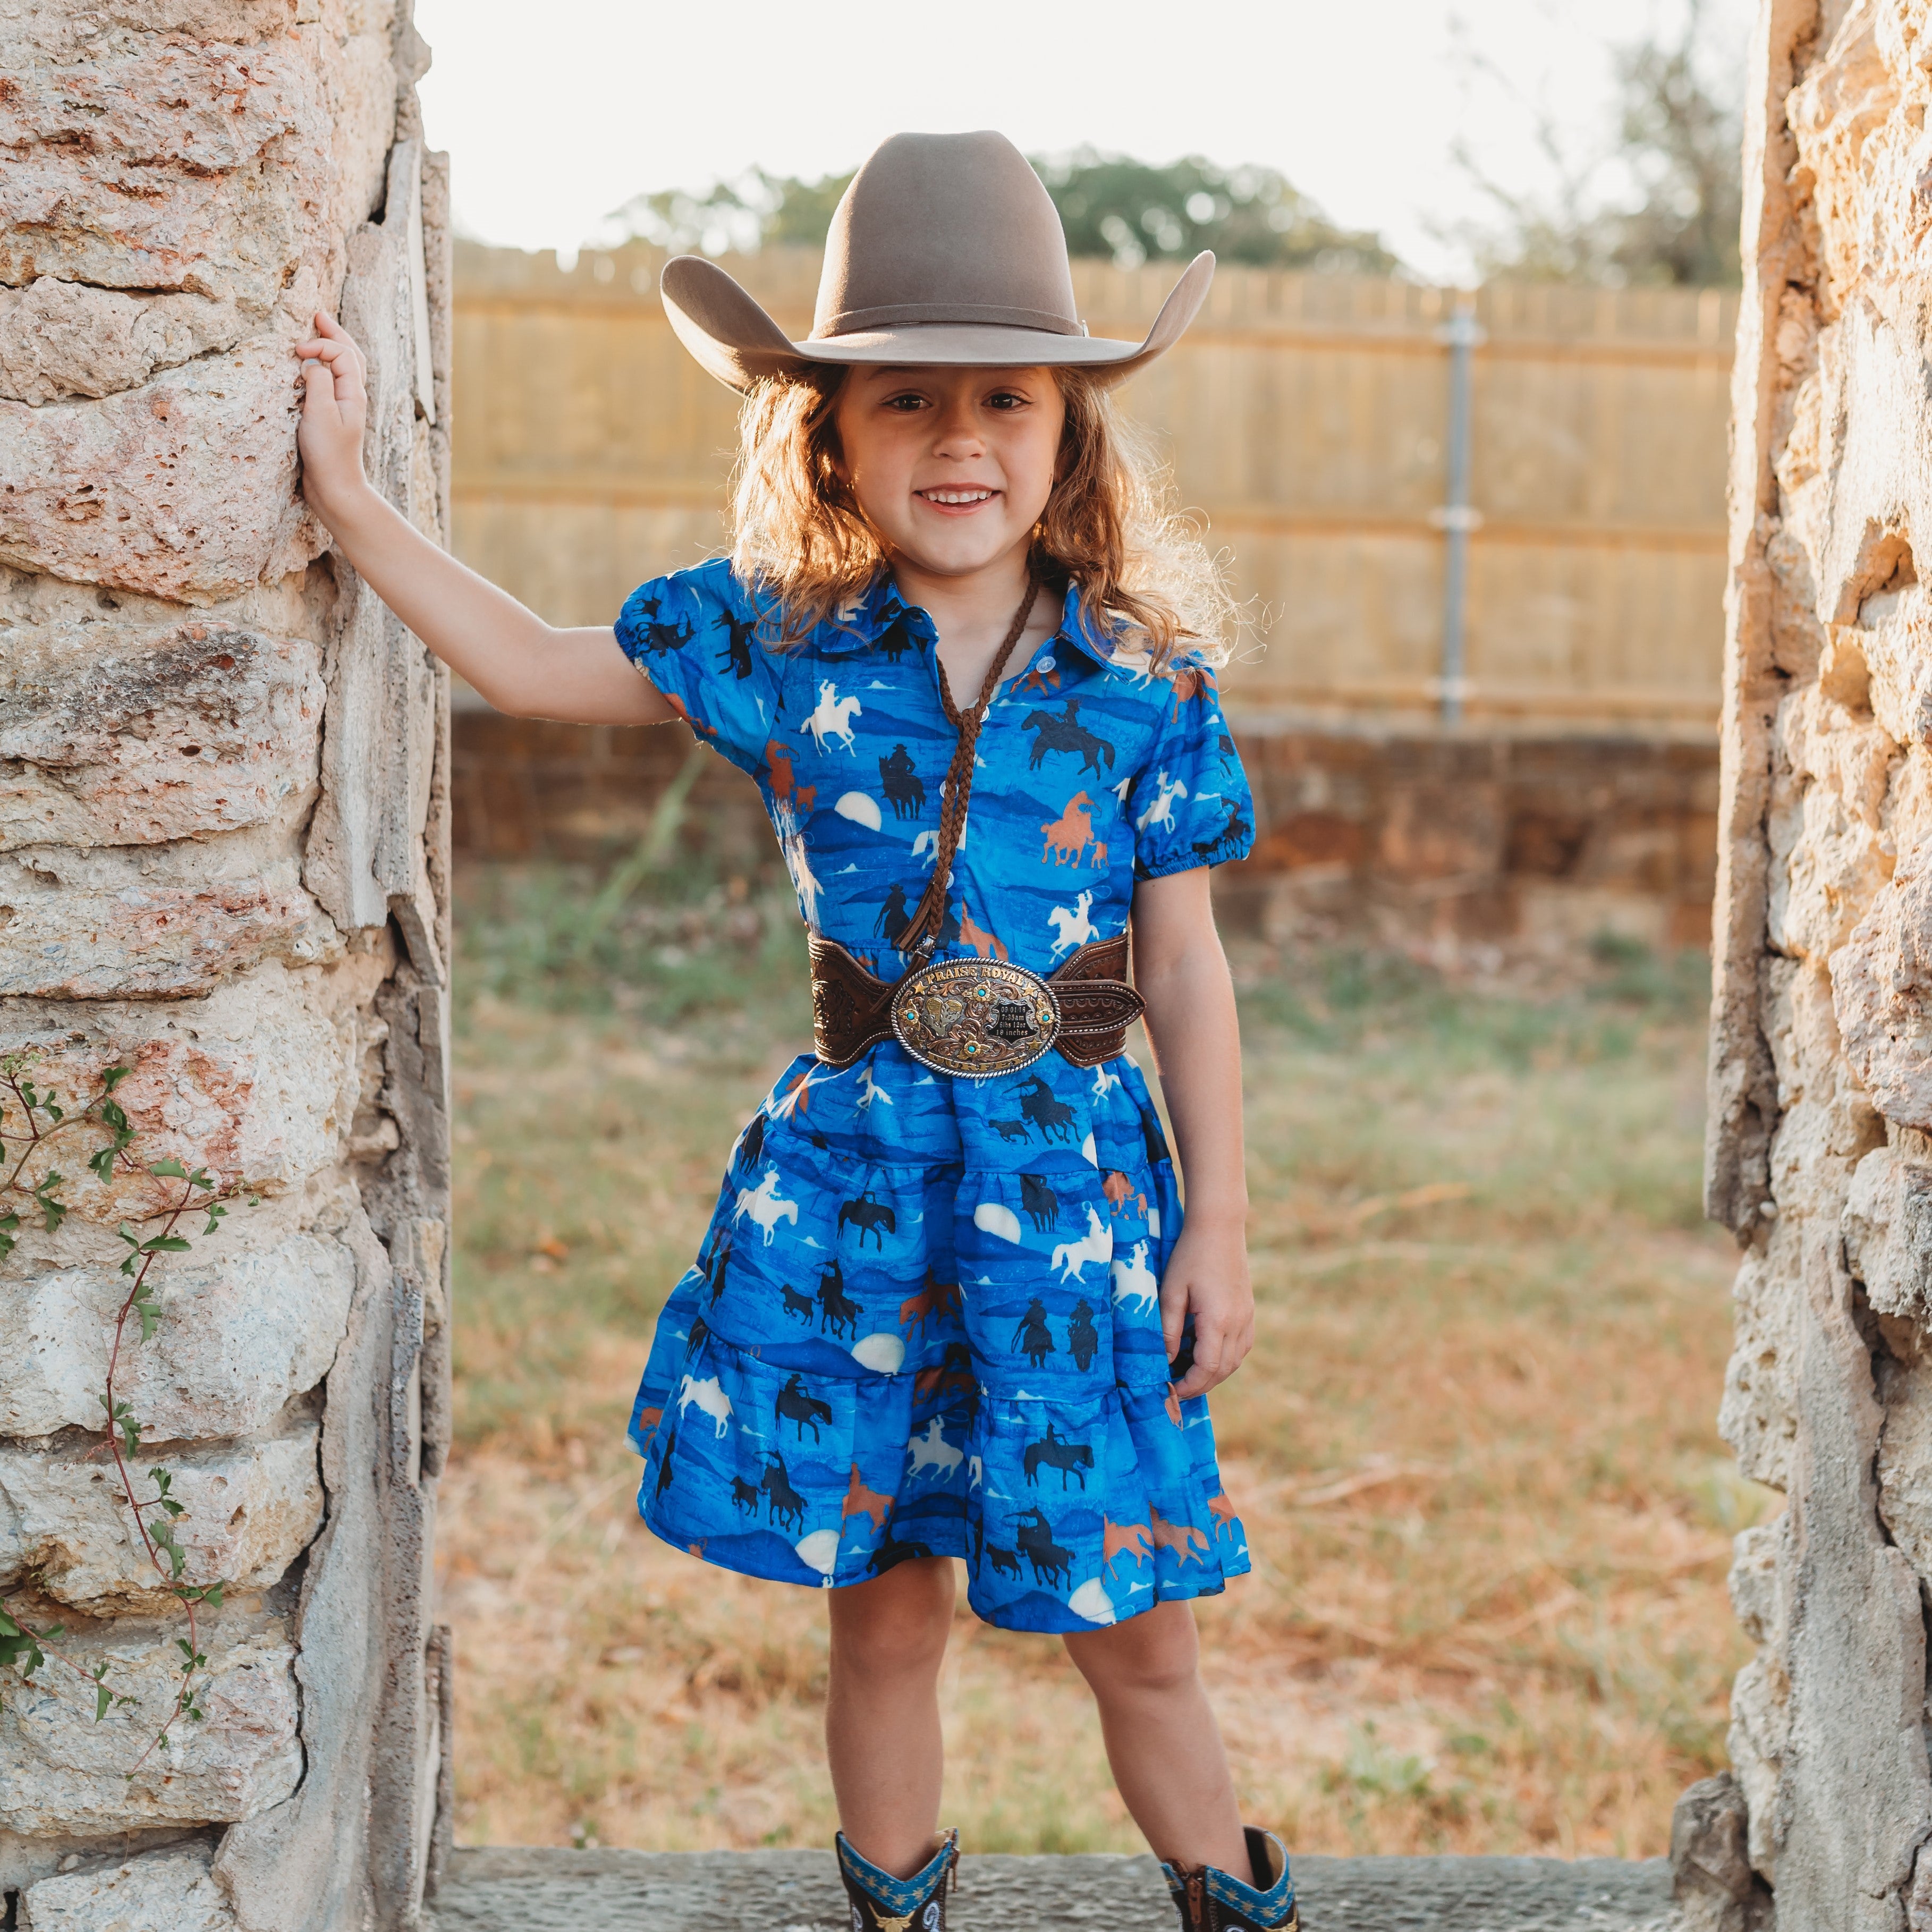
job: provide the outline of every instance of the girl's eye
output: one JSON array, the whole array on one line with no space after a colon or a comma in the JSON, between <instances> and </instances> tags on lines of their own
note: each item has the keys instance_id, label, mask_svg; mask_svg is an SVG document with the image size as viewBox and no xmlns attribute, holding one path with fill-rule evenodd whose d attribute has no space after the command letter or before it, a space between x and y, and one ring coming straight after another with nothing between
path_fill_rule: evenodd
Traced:
<instances>
[{"instance_id":1,"label":"girl's eye","mask_svg":"<svg viewBox=\"0 0 1932 1932\"><path fill-rule=\"evenodd\" d=\"M902 394L886 398L884 406L887 410L901 413L911 413L925 406L925 398L916 394Z\"/></svg>"},{"instance_id":2,"label":"girl's eye","mask_svg":"<svg viewBox=\"0 0 1932 1932\"><path fill-rule=\"evenodd\" d=\"M988 406L999 410L1007 411L1026 406L1028 398L1017 392L1000 392L988 398Z\"/></svg>"}]
</instances>

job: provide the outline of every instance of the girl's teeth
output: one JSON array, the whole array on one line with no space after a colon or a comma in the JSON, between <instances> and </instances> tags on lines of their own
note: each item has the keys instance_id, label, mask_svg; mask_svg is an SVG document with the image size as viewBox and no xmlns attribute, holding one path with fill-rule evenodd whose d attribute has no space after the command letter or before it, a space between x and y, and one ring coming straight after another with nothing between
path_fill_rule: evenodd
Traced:
<instances>
[{"instance_id":1,"label":"girl's teeth","mask_svg":"<svg viewBox=\"0 0 1932 1932\"><path fill-rule=\"evenodd\" d=\"M925 493L929 500L938 503L955 505L988 500L992 493L989 490L968 491L951 491L930 490Z\"/></svg>"}]
</instances>

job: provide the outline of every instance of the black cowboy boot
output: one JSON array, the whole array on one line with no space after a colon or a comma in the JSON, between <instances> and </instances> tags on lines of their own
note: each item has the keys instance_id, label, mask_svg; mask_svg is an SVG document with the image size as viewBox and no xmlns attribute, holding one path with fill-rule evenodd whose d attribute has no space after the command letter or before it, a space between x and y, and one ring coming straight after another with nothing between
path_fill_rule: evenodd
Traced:
<instances>
[{"instance_id":1,"label":"black cowboy boot","mask_svg":"<svg viewBox=\"0 0 1932 1932\"><path fill-rule=\"evenodd\" d=\"M896 1879L857 1853L841 1831L834 1838L839 1868L850 1906L852 1932L945 1932L945 1898L953 1882L958 1856L956 1828L944 1833L938 1849L922 1869L909 1880Z\"/></svg>"},{"instance_id":2,"label":"black cowboy boot","mask_svg":"<svg viewBox=\"0 0 1932 1932\"><path fill-rule=\"evenodd\" d=\"M1298 1917L1286 1850L1274 1834L1250 1826L1244 1828L1251 1872L1246 1881L1210 1865L1189 1867L1162 1863L1162 1870L1180 1918L1182 1932L1298 1932Z\"/></svg>"}]
</instances>

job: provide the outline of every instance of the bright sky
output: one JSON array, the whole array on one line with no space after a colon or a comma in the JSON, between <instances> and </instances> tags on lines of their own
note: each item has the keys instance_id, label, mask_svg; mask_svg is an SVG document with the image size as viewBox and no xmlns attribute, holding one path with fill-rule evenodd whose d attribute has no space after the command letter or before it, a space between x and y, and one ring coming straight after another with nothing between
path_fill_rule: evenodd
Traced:
<instances>
[{"instance_id":1,"label":"bright sky","mask_svg":"<svg viewBox=\"0 0 1932 1932\"><path fill-rule=\"evenodd\" d=\"M1480 196L1450 159L1456 140L1468 142L1491 177L1521 190L1547 176L1534 136L1539 102L1582 156L1607 137L1612 97L1609 40L1676 32L1687 0L980 0L970 8L854 0L830 11L764 0L670 5L652 0L416 0L416 17L436 57L422 88L430 141L452 152L456 215L466 231L500 244L568 249L595 236L603 217L638 191L703 186L758 164L776 173L814 176L851 166L888 133L997 128L1033 153L1091 145L1160 163L1186 153L1277 167L1340 223L1376 229L1424 274L1455 280L1466 264L1430 227L1482 212ZM1751 0L1706 0L1706 42L1726 70L1739 71ZM1460 46L1502 71L1486 76Z\"/></svg>"}]
</instances>

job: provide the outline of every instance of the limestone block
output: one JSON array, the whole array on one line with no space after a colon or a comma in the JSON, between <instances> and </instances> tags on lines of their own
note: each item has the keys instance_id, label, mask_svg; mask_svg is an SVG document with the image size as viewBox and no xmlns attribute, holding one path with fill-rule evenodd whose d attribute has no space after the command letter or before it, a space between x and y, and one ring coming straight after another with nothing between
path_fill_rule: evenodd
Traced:
<instances>
[{"instance_id":1,"label":"limestone block","mask_svg":"<svg viewBox=\"0 0 1932 1932\"><path fill-rule=\"evenodd\" d=\"M1880 1388L1886 1413L1876 1462L1879 1513L1897 1545L1921 1578L1932 1583L1932 1363L1911 1366L1888 1362Z\"/></svg>"},{"instance_id":2,"label":"limestone block","mask_svg":"<svg viewBox=\"0 0 1932 1932\"><path fill-rule=\"evenodd\" d=\"M231 349L248 332L247 320L237 304L186 294L138 297L59 280L44 276L24 290L0 289L0 398L35 405L81 397L98 398L133 387L160 369L177 366L206 352Z\"/></svg>"},{"instance_id":3,"label":"limestone block","mask_svg":"<svg viewBox=\"0 0 1932 1932\"><path fill-rule=\"evenodd\" d=\"M143 40L124 52L19 70L0 103L0 280L16 286L43 274L108 288L180 290L244 303L260 316L275 305L286 275L302 253L305 210L325 201L329 179L328 102L319 76L300 44L287 40L245 49L214 42Z\"/></svg>"},{"instance_id":4,"label":"limestone block","mask_svg":"<svg viewBox=\"0 0 1932 1932\"><path fill-rule=\"evenodd\" d=\"M1796 957L1823 960L1849 938L1853 926L1890 876L1892 865L1877 826L1862 818L1841 793L1824 784L1807 787L1796 812L1792 842L1783 866L1774 867L1771 878L1770 937L1774 946Z\"/></svg>"},{"instance_id":5,"label":"limestone block","mask_svg":"<svg viewBox=\"0 0 1932 1932\"><path fill-rule=\"evenodd\" d=\"M208 1845L198 1842L163 1849L116 1864L46 1878L26 1889L22 1901L22 1932L236 1932L238 1922L211 1870L212 1853Z\"/></svg>"},{"instance_id":6,"label":"limestone block","mask_svg":"<svg viewBox=\"0 0 1932 1932\"><path fill-rule=\"evenodd\" d=\"M58 1681L74 1676L52 1664L0 1706L0 1828L23 1832L103 1832L160 1822L227 1822L250 1818L286 1798L302 1775L294 1646L278 1621L222 1612L200 1619L200 1646L208 1660L200 1697L205 1720L175 1724L168 1750L154 1752L136 1776L128 1775L174 1702L180 1658L173 1622L134 1630L110 1625L62 1640L63 1652L87 1672L104 1660L111 1680L138 1702L95 1724L93 1695Z\"/></svg>"},{"instance_id":7,"label":"limestone block","mask_svg":"<svg viewBox=\"0 0 1932 1932\"><path fill-rule=\"evenodd\" d=\"M54 64L99 56L104 51L130 49L146 43L148 35L178 34L190 39L244 45L286 34L297 19L304 0L64 0L52 5L42 0L16 1L11 12L2 10L10 49L22 60L29 56Z\"/></svg>"},{"instance_id":8,"label":"limestone block","mask_svg":"<svg viewBox=\"0 0 1932 1932\"><path fill-rule=\"evenodd\" d=\"M1774 1834L1780 1772L1790 1739L1790 1681L1781 1659L1767 1648L1744 1666L1733 1682L1726 1747L1736 1777L1746 1799L1750 1819L1748 1848L1751 1866L1768 1882L1776 1886L1776 1844Z\"/></svg>"},{"instance_id":9,"label":"limestone block","mask_svg":"<svg viewBox=\"0 0 1932 1932\"><path fill-rule=\"evenodd\" d=\"M332 924L296 884L291 861L272 876L212 881L205 886L131 884L116 890L91 892L38 878L29 868L0 866L0 995L96 999L142 996L180 999L209 993L224 980L271 958L301 963L328 956L340 943Z\"/></svg>"},{"instance_id":10,"label":"limestone block","mask_svg":"<svg viewBox=\"0 0 1932 1932\"><path fill-rule=\"evenodd\" d=\"M101 400L45 406L0 402L0 560L20 567L195 604L230 597L316 554L321 541L296 500L297 394L290 333L254 339L229 352L200 358Z\"/></svg>"},{"instance_id":11,"label":"limestone block","mask_svg":"<svg viewBox=\"0 0 1932 1932\"><path fill-rule=\"evenodd\" d=\"M298 1234L264 1252L220 1252L220 1236L153 1275L161 1324L151 1340L124 1349L116 1385L154 1442L250 1435L269 1428L291 1397L314 1387L329 1370L346 1327L354 1280L354 1262L342 1244L319 1234ZM100 1392L125 1279L106 1265L0 1276L0 1328L10 1339L0 1362L0 1433L32 1438L70 1427L100 1430Z\"/></svg>"},{"instance_id":12,"label":"limestone block","mask_svg":"<svg viewBox=\"0 0 1932 1932\"><path fill-rule=\"evenodd\" d=\"M1736 1333L1718 1420L1719 1432L1736 1454L1742 1471L1752 1480L1784 1490L1789 1486L1790 1454L1798 1425L1794 1363L1796 1340L1793 1310L1779 1264L1785 1244L1775 1237L1770 1252L1748 1254L1742 1262L1732 1290Z\"/></svg>"},{"instance_id":13,"label":"limestone block","mask_svg":"<svg viewBox=\"0 0 1932 1932\"><path fill-rule=\"evenodd\" d=\"M1844 946L1831 957L1834 1005L1846 1058L1881 1114L1902 1126L1932 1128L1932 872L1915 857L1875 898Z\"/></svg>"},{"instance_id":14,"label":"limestone block","mask_svg":"<svg viewBox=\"0 0 1932 1932\"><path fill-rule=\"evenodd\" d=\"M1733 1777L1726 1774L1695 1783L1682 1794L1673 1810L1670 1847L1674 1899L1678 1908L1680 1932L1758 1932L1772 1924L1772 1900L1762 1886L1755 1882L1748 1855L1748 1820L1745 1802Z\"/></svg>"},{"instance_id":15,"label":"limestone block","mask_svg":"<svg viewBox=\"0 0 1932 1932\"><path fill-rule=\"evenodd\" d=\"M1843 1221L1846 1262L1876 1310L1932 1327L1932 1168L1886 1148L1868 1153L1856 1168Z\"/></svg>"},{"instance_id":16,"label":"limestone block","mask_svg":"<svg viewBox=\"0 0 1932 1932\"><path fill-rule=\"evenodd\" d=\"M279 1580L320 1525L325 1506L317 1460L318 1422L300 1417L271 1435L140 1455L133 1471L137 1498L145 1501L157 1492L146 1472L150 1465L165 1467L184 1514L173 1520L174 1534L186 1554L185 1580L192 1584L224 1580L232 1594L267 1588ZM129 1525L125 1502L111 1458L98 1438L90 1448L0 1442L0 1585L10 1585L31 1570L42 1593L93 1614L163 1612L171 1603Z\"/></svg>"},{"instance_id":17,"label":"limestone block","mask_svg":"<svg viewBox=\"0 0 1932 1932\"><path fill-rule=\"evenodd\" d=\"M128 631L66 617L54 622L0 626L0 850L56 842L81 846L155 843L232 831L305 812L316 782L324 701L320 647L308 639L276 638L239 624L211 620Z\"/></svg>"},{"instance_id":18,"label":"limestone block","mask_svg":"<svg viewBox=\"0 0 1932 1932\"><path fill-rule=\"evenodd\" d=\"M157 1002L76 1002L0 1011L0 1052L32 1052L41 1082L68 1097L95 1091L101 1070L116 1063L133 1068L116 1094L142 1138L144 1160L171 1156L271 1194L299 1186L338 1158L348 1122L339 1116L351 1046L330 1018L328 976L269 964L221 985L205 999ZM146 1213L158 1203L154 1184L142 1178L106 1190L75 1166L68 1197L76 1222L113 1226L134 1207Z\"/></svg>"},{"instance_id":19,"label":"limestone block","mask_svg":"<svg viewBox=\"0 0 1932 1932\"><path fill-rule=\"evenodd\" d=\"M1769 1523L1754 1526L1739 1533L1733 1542L1733 1560L1726 1580L1730 1600L1740 1625L1753 1641L1762 1644L1780 1640L1784 1621L1779 1562L1789 1519L1782 1516Z\"/></svg>"}]
</instances>

